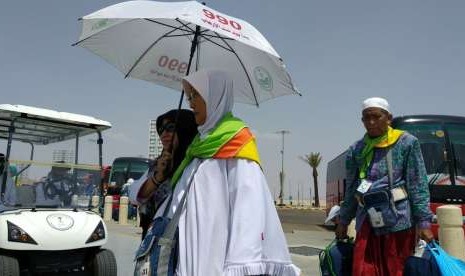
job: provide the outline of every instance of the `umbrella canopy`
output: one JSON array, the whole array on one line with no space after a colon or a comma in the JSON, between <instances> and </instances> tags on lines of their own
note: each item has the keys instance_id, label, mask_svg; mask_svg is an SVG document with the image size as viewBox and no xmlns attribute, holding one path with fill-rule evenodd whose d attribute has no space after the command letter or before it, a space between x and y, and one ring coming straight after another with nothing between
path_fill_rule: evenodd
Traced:
<instances>
[{"instance_id":1,"label":"umbrella canopy","mask_svg":"<svg viewBox=\"0 0 465 276\"><path fill-rule=\"evenodd\" d=\"M192 70L207 68L221 69L231 72L234 81L236 101L256 105L271 98L291 94L299 94L279 55L261 33L247 22L219 12L195 1L178 2L130 1L110 6L90 14L82 18L82 32L78 42L74 44L84 47L101 57L121 71L125 76L144 80L182 91L181 79Z\"/></svg>"}]
</instances>

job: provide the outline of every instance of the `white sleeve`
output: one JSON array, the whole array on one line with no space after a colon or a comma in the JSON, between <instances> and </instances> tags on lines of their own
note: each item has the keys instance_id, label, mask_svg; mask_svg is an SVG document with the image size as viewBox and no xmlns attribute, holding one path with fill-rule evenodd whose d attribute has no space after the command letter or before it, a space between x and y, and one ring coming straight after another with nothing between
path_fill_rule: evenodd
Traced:
<instances>
[{"instance_id":1,"label":"white sleeve","mask_svg":"<svg viewBox=\"0 0 465 276\"><path fill-rule=\"evenodd\" d=\"M264 175L258 163L243 159L230 159L228 163L228 175L230 214L230 233L226 261L226 275L268 274L271 270L273 275L299 275L300 270L292 264L283 230Z\"/></svg>"}]
</instances>

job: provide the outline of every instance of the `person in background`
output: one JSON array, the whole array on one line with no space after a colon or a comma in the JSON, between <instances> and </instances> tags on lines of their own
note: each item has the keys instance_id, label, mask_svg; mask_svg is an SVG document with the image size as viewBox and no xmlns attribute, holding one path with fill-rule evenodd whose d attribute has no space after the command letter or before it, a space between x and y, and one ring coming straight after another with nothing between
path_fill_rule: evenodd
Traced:
<instances>
[{"instance_id":1,"label":"person in background","mask_svg":"<svg viewBox=\"0 0 465 276\"><path fill-rule=\"evenodd\" d=\"M330 210L326 219L325 220L325 224L327 224L330 222L334 223L336 225L340 224L339 223L339 216L340 206L338 205L334 205Z\"/></svg>"},{"instance_id":2,"label":"person in background","mask_svg":"<svg viewBox=\"0 0 465 276\"><path fill-rule=\"evenodd\" d=\"M47 176L36 184L36 205L57 206L68 206L71 204L72 186L72 181L69 176L69 172L70 168L63 165L56 165L58 166L53 166ZM65 164L61 161L56 163Z\"/></svg>"},{"instance_id":3,"label":"person in background","mask_svg":"<svg viewBox=\"0 0 465 276\"><path fill-rule=\"evenodd\" d=\"M84 195L89 196L93 196L95 193L95 189L94 178L92 174L88 174L82 179L83 183L80 185L83 185L83 191Z\"/></svg>"},{"instance_id":4,"label":"person in background","mask_svg":"<svg viewBox=\"0 0 465 276\"><path fill-rule=\"evenodd\" d=\"M340 206L338 205L334 205L330 210L326 219L325 220L325 224L333 223L336 228L340 221ZM350 224L348 225L347 236L350 238L354 238L356 237L355 226L355 220L351 220ZM342 204L343 202L339 203Z\"/></svg>"},{"instance_id":5,"label":"person in background","mask_svg":"<svg viewBox=\"0 0 465 276\"><path fill-rule=\"evenodd\" d=\"M432 213L429 206L429 193L426 171L418 139L406 132L394 129L390 127L392 116L388 102L382 98L375 97L366 99L363 103L362 114L362 121L366 130L365 136L349 148L346 161L347 181L344 201L340 208L339 224L336 229L336 237L341 239L347 237L347 229L351 220L356 217L357 234L354 251L352 276L379 275L401 276L406 258L413 253L416 243L417 235L422 239L428 242L434 238L430 228L430 222L432 218Z\"/></svg>"},{"instance_id":6,"label":"person in background","mask_svg":"<svg viewBox=\"0 0 465 276\"><path fill-rule=\"evenodd\" d=\"M147 231L151 224L156 211L160 205L171 193L171 186L169 180L174 171L166 172L166 180L161 182L156 182L153 177L148 177L162 172L161 163L168 159L172 160L172 168L176 169L183 159L187 148L197 133L197 125L192 111L184 109L179 110L173 109L157 117L156 124L156 129L162 143L163 149L162 153L155 161L153 166L138 180L131 185L129 193L129 198L133 204L139 205L140 225L142 228L142 241L146 235ZM179 118L176 126L175 123L177 114Z\"/></svg>"},{"instance_id":7,"label":"person in background","mask_svg":"<svg viewBox=\"0 0 465 276\"><path fill-rule=\"evenodd\" d=\"M129 196L129 191L131 186L134 182L134 179L133 178L129 178L125 184L124 183L121 189L121 196Z\"/></svg>"},{"instance_id":8,"label":"person in background","mask_svg":"<svg viewBox=\"0 0 465 276\"><path fill-rule=\"evenodd\" d=\"M169 206L165 202L155 215L159 218L168 207L168 217L172 217L177 208L182 208L178 225L179 237L176 275L185 276L224 275L300 275L300 270L292 263L283 231L265 178L261 168L255 138L244 122L232 115L233 101L233 80L227 72L214 70L202 70L193 73L183 79L183 87L190 105L195 115L199 133L187 150L185 158L172 176L171 181L174 188L172 200ZM163 182L168 177L161 173L153 176L155 182ZM178 205L189 184L191 183L184 206ZM170 172L170 163L167 159L164 163Z\"/></svg>"}]
</instances>

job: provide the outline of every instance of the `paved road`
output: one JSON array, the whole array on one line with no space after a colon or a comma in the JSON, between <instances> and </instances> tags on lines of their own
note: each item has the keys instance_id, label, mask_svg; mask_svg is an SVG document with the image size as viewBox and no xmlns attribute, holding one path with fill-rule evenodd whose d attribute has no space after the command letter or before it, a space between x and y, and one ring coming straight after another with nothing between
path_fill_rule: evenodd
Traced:
<instances>
[{"instance_id":1,"label":"paved road","mask_svg":"<svg viewBox=\"0 0 465 276\"><path fill-rule=\"evenodd\" d=\"M319 275L318 260L318 252L330 242L335 235L322 226L325 216L324 211L318 210L308 210L285 209L281 208L278 211L291 253L292 260L298 267L302 269L302 275ZM140 242L141 229L135 226L133 221L132 225L122 226L115 222L108 222L107 226L109 230L109 241L105 247L111 249L115 254L118 265L118 276L125 276L132 275L133 271L133 261L134 253Z\"/></svg>"},{"instance_id":2,"label":"paved road","mask_svg":"<svg viewBox=\"0 0 465 276\"><path fill-rule=\"evenodd\" d=\"M315 231L322 230L322 226L324 222L325 218L325 211L321 210L313 209L301 209L279 208L278 212L283 228L284 232L290 233L294 230L309 231Z\"/></svg>"}]
</instances>

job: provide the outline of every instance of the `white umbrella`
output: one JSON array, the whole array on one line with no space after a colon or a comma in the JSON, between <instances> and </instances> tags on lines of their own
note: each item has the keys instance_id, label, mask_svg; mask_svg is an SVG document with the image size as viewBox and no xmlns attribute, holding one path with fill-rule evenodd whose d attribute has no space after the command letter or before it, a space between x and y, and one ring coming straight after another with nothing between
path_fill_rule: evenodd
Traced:
<instances>
[{"instance_id":1,"label":"white umbrella","mask_svg":"<svg viewBox=\"0 0 465 276\"><path fill-rule=\"evenodd\" d=\"M74 44L84 47L101 57L121 71L125 76L144 80L182 91L181 79L192 69L211 68L226 70L233 74L236 101L256 105L271 98L291 94L299 94L286 70L281 58L260 32L247 22L219 12L195 1L178 2L130 1L110 6L83 17L82 32L78 42Z\"/></svg>"}]
</instances>

